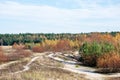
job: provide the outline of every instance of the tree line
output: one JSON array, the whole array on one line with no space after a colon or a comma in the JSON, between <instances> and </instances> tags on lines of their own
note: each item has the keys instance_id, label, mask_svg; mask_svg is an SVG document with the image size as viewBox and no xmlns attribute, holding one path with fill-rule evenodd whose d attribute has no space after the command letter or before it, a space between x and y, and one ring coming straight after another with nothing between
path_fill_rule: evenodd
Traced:
<instances>
[{"instance_id":1,"label":"tree line","mask_svg":"<svg viewBox=\"0 0 120 80\"><path fill-rule=\"evenodd\" d=\"M76 40L80 41L84 40L84 37L87 36L89 37L91 34L98 34L98 33L99 32L96 32L92 33L79 33L75 34L69 33L62 33L58 34L52 33L45 33L47 34L41 33L27 33L13 34L0 34L0 44L3 45L13 45L15 43L24 43L22 44L27 43L40 43L46 40L65 40L63 39L74 40L72 41ZM113 36L114 36L119 33L120 33L120 32L111 32L109 33L105 32L101 32L103 33L99 33L99 34L103 35L101 34L109 34Z\"/></svg>"}]
</instances>

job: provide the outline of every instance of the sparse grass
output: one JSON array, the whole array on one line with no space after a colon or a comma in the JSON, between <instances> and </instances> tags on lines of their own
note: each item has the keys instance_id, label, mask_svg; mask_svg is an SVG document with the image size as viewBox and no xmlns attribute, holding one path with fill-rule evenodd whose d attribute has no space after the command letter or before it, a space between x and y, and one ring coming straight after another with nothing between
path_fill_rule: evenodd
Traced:
<instances>
[{"instance_id":1,"label":"sparse grass","mask_svg":"<svg viewBox=\"0 0 120 80\"><path fill-rule=\"evenodd\" d=\"M0 80L88 80L83 78L84 76L85 75L81 75L67 71L57 68L58 67L54 68L48 67L44 65L41 65L37 66L35 64L33 68L32 66L32 69L26 72L13 75L4 76L0 78Z\"/></svg>"},{"instance_id":2,"label":"sparse grass","mask_svg":"<svg viewBox=\"0 0 120 80\"><path fill-rule=\"evenodd\" d=\"M82 77L84 77L84 75L76 74L77 73L72 73L72 72L61 69L62 66L63 68L63 65L62 64L58 62L48 58L49 57L41 56L40 58L33 62L30 66L30 70L22 73L11 75L6 75L6 74L1 76L0 79L1 80L88 80ZM21 66L20 68L19 66L24 65L24 62L21 63L17 63L14 65L14 64L11 66L7 67L8 70L10 70L13 65L14 67L11 69L17 68L17 65L20 70L21 70Z\"/></svg>"},{"instance_id":3,"label":"sparse grass","mask_svg":"<svg viewBox=\"0 0 120 80\"><path fill-rule=\"evenodd\" d=\"M24 77L24 79L28 80L32 79L30 80L35 80L33 79L38 80L76 80L74 79L79 80L85 80L81 77L80 76L80 75L73 73L71 73L71 72L56 68L49 68L44 66L40 66L42 67L38 70L36 70L24 73L22 77ZM30 77L31 76L33 77Z\"/></svg>"},{"instance_id":4,"label":"sparse grass","mask_svg":"<svg viewBox=\"0 0 120 80\"><path fill-rule=\"evenodd\" d=\"M31 70L23 73L13 75L9 75L5 77L0 78L0 80L88 80L84 78L83 79L84 75L74 74L76 73L71 73L71 72L60 69L54 68L49 68L44 66L40 66L40 68L35 70Z\"/></svg>"},{"instance_id":5,"label":"sparse grass","mask_svg":"<svg viewBox=\"0 0 120 80\"><path fill-rule=\"evenodd\" d=\"M41 65L42 65L54 67L63 67L63 64L56 61L47 57L45 56L46 55L42 56L34 62L31 64L31 69L34 68L34 64L35 65L39 67Z\"/></svg>"},{"instance_id":6,"label":"sparse grass","mask_svg":"<svg viewBox=\"0 0 120 80\"><path fill-rule=\"evenodd\" d=\"M5 62L7 61L7 57L3 52L3 50L1 46L0 48L0 63Z\"/></svg>"},{"instance_id":7,"label":"sparse grass","mask_svg":"<svg viewBox=\"0 0 120 80\"><path fill-rule=\"evenodd\" d=\"M7 56L8 61L12 61L20 59L25 57L29 57L32 53L29 51L21 49L17 50L12 53L11 53L8 55Z\"/></svg>"},{"instance_id":8,"label":"sparse grass","mask_svg":"<svg viewBox=\"0 0 120 80\"><path fill-rule=\"evenodd\" d=\"M46 54L42 55L32 55L32 57L28 56L30 55L25 55L28 53L24 50L25 51L18 51L22 49L17 49L17 51L15 51L15 54L17 54L17 57L19 53L21 57L22 54L24 57L19 59L20 60L18 62L5 67L2 69L0 69L0 80L88 80L84 77L86 76L82 74L78 74L68 71L61 69L65 66L63 64L56 61L47 57L46 58ZM23 66L24 66L29 62L31 58L35 57L36 56L41 56L31 64L29 65L30 69L29 71L28 69L28 71L16 74L8 74L10 73L18 71L23 70ZM109 78L109 80L119 80L119 78ZM58 57L63 58L67 59L65 58L67 57L64 57L63 55ZM81 66L77 65L74 67L78 68ZM17 59L15 59L15 60L19 60ZM14 57L16 58L15 55ZM27 57L29 58L24 58ZM114 61L116 58L115 56L115 58ZM108 80L107 78L106 80Z\"/></svg>"},{"instance_id":9,"label":"sparse grass","mask_svg":"<svg viewBox=\"0 0 120 80\"><path fill-rule=\"evenodd\" d=\"M106 78L106 80L120 80L120 77L114 77L112 78L111 76L110 78Z\"/></svg>"},{"instance_id":10,"label":"sparse grass","mask_svg":"<svg viewBox=\"0 0 120 80\"><path fill-rule=\"evenodd\" d=\"M30 58L26 58L19 60L9 65L4 66L1 70L0 68L0 76L8 75L9 74L23 69L23 66L27 64L29 62Z\"/></svg>"},{"instance_id":11,"label":"sparse grass","mask_svg":"<svg viewBox=\"0 0 120 80\"><path fill-rule=\"evenodd\" d=\"M79 65L75 65L76 68L79 68L81 66Z\"/></svg>"}]
</instances>

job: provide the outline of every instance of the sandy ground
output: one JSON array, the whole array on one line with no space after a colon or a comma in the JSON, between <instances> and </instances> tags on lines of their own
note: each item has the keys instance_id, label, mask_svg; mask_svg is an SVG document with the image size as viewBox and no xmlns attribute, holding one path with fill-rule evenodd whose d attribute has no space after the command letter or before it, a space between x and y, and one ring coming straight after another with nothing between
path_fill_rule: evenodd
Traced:
<instances>
[{"instance_id":1,"label":"sandy ground","mask_svg":"<svg viewBox=\"0 0 120 80\"><path fill-rule=\"evenodd\" d=\"M93 68L86 67L82 66L76 67L77 62L72 60L65 60L56 56L55 53L50 53L46 55L47 57L59 62L63 64L65 66L61 69L66 70L80 74L86 75L85 76L85 78L89 80L119 80L120 78L120 73L117 73L108 75L96 73L94 73L95 69ZM24 72L30 70L30 65L39 58L40 58L42 54L43 55L46 53L42 53L34 55L34 57L25 65L23 65L23 70L17 71L9 74L16 74ZM3 67L8 66L14 63L16 63L16 61L12 61L14 62L11 62L0 65L0 69L5 68ZM5 46L1 48L3 48L3 50L9 50L13 48L10 46ZM60 54L62 54L61 52Z\"/></svg>"},{"instance_id":2,"label":"sandy ground","mask_svg":"<svg viewBox=\"0 0 120 80\"><path fill-rule=\"evenodd\" d=\"M77 62L73 61L67 61L58 57L55 57L54 54L50 54L47 56L55 60L63 63L64 65L64 69L67 70L77 73L86 75L86 78L92 80L106 80L108 77L109 79L112 78L110 79L115 78L117 77L120 78L120 73L117 73L109 75L104 74L94 73L95 69L88 67L81 66L77 67L76 66Z\"/></svg>"}]
</instances>

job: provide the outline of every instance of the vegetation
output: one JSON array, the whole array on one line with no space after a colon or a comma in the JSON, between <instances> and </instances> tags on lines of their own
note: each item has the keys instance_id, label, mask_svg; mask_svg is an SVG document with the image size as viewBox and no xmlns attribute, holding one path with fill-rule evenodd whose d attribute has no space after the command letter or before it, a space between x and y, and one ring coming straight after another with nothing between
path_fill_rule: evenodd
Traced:
<instances>
[{"instance_id":1,"label":"vegetation","mask_svg":"<svg viewBox=\"0 0 120 80\"><path fill-rule=\"evenodd\" d=\"M5 62L7 61L7 57L6 56L3 52L2 47L0 47L0 63Z\"/></svg>"},{"instance_id":2,"label":"vegetation","mask_svg":"<svg viewBox=\"0 0 120 80\"><path fill-rule=\"evenodd\" d=\"M99 72L107 73L112 72L119 72L120 70L119 71L120 65L119 66L120 54L120 44L119 46L120 42L119 44L120 40L120 35L118 34L117 34L113 36L109 34L90 34L90 36L86 38L86 42L84 42L82 46L81 45L79 51L82 58L82 60L83 64L88 66L97 67L99 68Z\"/></svg>"},{"instance_id":3,"label":"vegetation","mask_svg":"<svg viewBox=\"0 0 120 80\"><path fill-rule=\"evenodd\" d=\"M101 68L109 68L110 72L115 72L120 67L117 63L119 62L120 58L120 32L103 33L99 33L95 32L96 33L90 33L72 34L67 33L65 34L32 34L28 33L24 34L0 34L0 44L3 45L14 45L12 46L15 51L8 55L5 55L1 48L0 49L0 62L6 62L6 61L19 59L21 58L30 56L32 54L26 49L30 49L34 52L40 52L51 51L55 52L68 51L72 51L79 50L80 55L81 57L81 61L82 61L84 65L89 66Z\"/></svg>"},{"instance_id":4,"label":"vegetation","mask_svg":"<svg viewBox=\"0 0 120 80\"><path fill-rule=\"evenodd\" d=\"M108 53L103 55L98 58L97 62L97 66L99 69L100 67L99 72L106 73L119 72L120 72L120 68L119 70L120 66L120 55L116 53L112 52L114 53Z\"/></svg>"},{"instance_id":5,"label":"vegetation","mask_svg":"<svg viewBox=\"0 0 120 80\"><path fill-rule=\"evenodd\" d=\"M80 55L81 55L83 60L83 64L87 65L88 66L96 66L97 61L98 57L104 54L105 53L110 52L114 50L114 46L113 45L109 43L104 43L92 42L90 43L86 42L81 46L80 51Z\"/></svg>"},{"instance_id":6,"label":"vegetation","mask_svg":"<svg viewBox=\"0 0 120 80\"><path fill-rule=\"evenodd\" d=\"M47 33L49 34L38 33L34 34L30 33L21 34L23 33L17 34L0 34L0 44L3 45L13 45L14 43L18 43L16 44L21 43L39 43L45 40L64 40L62 39L77 40L83 42L85 38L90 36L93 35L92 37L95 38L93 37L99 34L104 35L104 34L108 34L113 36L117 36L115 35L119 36L120 32L113 32L109 33L105 32L106 33L85 33L77 34L63 33L59 34L49 33L51 34ZM118 39L119 39L119 37L115 37ZM106 37L105 35L104 37Z\"/></svg>"},{"instance_id":7,"label":"vegetation","mask_svg":"<svg viewBox=\"0 0 120 80\"><path fill-rule=\"evenodd\" d=\"M25 57L29 57L31 54L31 52L27 50L24 50L22 46L24 45L20 46L22 45L16 45L18 44L14 45L13 46L13 52L12 50L9 54L5 54L1 46L0 49L0 63L11 61L17 60Z\"/></svg>"}]
</instances>

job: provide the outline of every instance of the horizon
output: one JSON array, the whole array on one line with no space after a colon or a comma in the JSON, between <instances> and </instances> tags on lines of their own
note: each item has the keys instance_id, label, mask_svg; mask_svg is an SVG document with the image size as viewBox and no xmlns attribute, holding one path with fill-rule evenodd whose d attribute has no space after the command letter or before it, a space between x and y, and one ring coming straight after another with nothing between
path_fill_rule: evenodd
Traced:
<instances>
[{"instance_id":1,"label":"horizon","mask_svg":"<svg viewBox=\"0 0 120 80\"><path fill-rule=\"evenodd\" d=\"M30 32L18 33L0 33L0 34L4 34L2 35L7 34L84 34L97 33L113 33L111 32L116 33L120 33L120 31L111 31L109 32L86 32L74 33L55 33L51 32L45 33L34 33Z\"/></svg>"},{"instance_id":2,"label":"horizon","mask_svg":"<svg viewBox=\"0 0 120 80\"><path fill-rule=\"evenodd\" d=\"M0 3L0 24L1 28L0 30L0 34L10 34L29 33L81 33L100 32L119 32L120 30L120 1L118 0L85 0L87 1L81 0L50 0L52 1L46 0L47 1L41 0L1 0Z\"/></svg>"}]
</instances>

